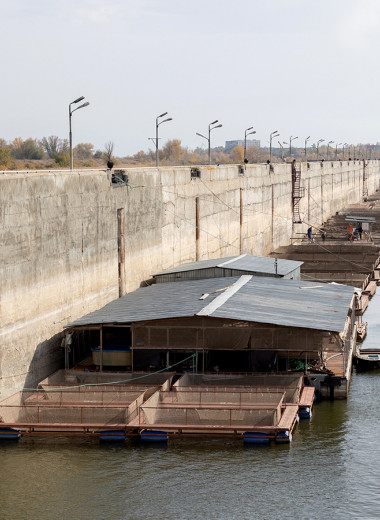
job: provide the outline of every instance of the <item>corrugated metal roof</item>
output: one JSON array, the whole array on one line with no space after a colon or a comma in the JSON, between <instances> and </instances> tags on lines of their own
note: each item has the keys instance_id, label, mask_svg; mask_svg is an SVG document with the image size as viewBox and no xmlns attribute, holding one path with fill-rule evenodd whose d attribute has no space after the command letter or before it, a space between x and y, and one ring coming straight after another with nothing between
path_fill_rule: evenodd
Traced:
<instances>
[{"instance_id":1,"label":"corrugated metal roof","mask_svg":"<svg viewBox=\"0 0 380 520\"><path fill-rule=\"evenodd\" d=\"M275 272L275 259L268 257L262 257L250 255L242 255L238 256L234 256L189 263L174 267L156 274L153 276L158 276L166 274L177 273L189 271L205 269L215 267L225 268L250 272L274 274ZM293 271L303 264L303 262L283 259L277 259L277 273L282 276L284 276Z\"/></svg>"},{"instance_id":2,"label":"corrugated metal roof","mask_svg":"<svg viewBox=\"0 0 380 520\"><path fill-rule=\"evenodd\" d=\"M243 277L220 278L159 284L137 290L111 302L101 309L91 313L71 323L68 327L74 327L116 323L128 323L173 318L193 317L198 314L227 319L339 332L343 331L347 314L354 292L354 287L274 278L252 277L244 284L239 283ZM232 294L219 305L209 306L215 299L222 296L225 290L234 284L241 285L237 291L228 291ZM205 313L206 306L211 310ZM202 295L208 295L201 300Z\"/></svg>"}]
</instances>

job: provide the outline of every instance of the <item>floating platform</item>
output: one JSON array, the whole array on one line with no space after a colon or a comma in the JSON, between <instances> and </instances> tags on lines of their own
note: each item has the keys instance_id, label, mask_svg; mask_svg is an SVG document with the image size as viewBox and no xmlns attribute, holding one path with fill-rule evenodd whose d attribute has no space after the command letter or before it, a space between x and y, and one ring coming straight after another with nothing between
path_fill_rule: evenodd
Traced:
<instances>
[{"instance_id":1,"label":"floating platform","mask_svg":"<svg viewBox=\"0 0 380 520\"><path fill-rule=\"evenodd\" d=\"M310 418L314 397L314 388L303 386L303 376L299 374L249 374L245 375L205 374L197 375L185 374L172 386L173 373L158 374L138 373L121 374L72 371L59 371L40 383L38 390L18 392L0 402L0 414L2 418L0 438L18 438L21 434L80 435L96 435L104 442L122 442L129 436L137 436L144 442L166 442L170 436L239 437L247 443L282 442L290 442L293 430L300 416Z\"/></svg>"}]
</instances>

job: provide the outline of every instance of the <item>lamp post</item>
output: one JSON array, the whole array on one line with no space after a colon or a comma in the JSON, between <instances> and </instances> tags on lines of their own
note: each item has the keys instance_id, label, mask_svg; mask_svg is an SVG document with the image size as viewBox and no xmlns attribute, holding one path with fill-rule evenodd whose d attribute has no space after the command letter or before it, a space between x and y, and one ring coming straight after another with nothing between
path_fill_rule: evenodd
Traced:
<instances>
[{"instance_id":1,"label":"lamp post","mask_svg":"<svg viewBox=\"0 0 380 520\"><path fill-rule=\"evenodd\" d=\"M348 144L346 143L344 143L343 148L343 161L345 158L345 148L347 148Z\"/></svg>"},{"instance_id":2,"label":"lamp post","mask_svg":"<svg viewBox=\"0 0 380 520\"><path fill-rule=\"evenodd\" d=\"M310 138L310 136L308 136L305 140L305 149L304 147L305 153L305 162L307 162L307 142Z\"/></svg>"},{"instance_id":3,"label":"lamp post","mask_svg":"<svg viewBox=\"0 0 380 520\"><path fill-rule=\"evenodd\" d=\"M335 158L335 160L337 160L338 148L338 146L340 146L343 144L341 143L336 143Z\"/></svg>"},{"instance_id":4,"label":"lamp post","mask_svg":"<svg viewBox=\"0 0 380 520\"><path fill-rule=\"evenodd\" d=\"M197 133L195 134L207 140L208 142L208 158L209 166L211 163L211 131L217 128L224 126L221 124L214 126L212 126L219 122L216 119L215 121L209 124L208 127L208 137L204 136L203 134Z\"/></svg>"},{"instance_id":5,"label":"lamp post","mask_svg":"<svg viewBox=\"0 0 380 520\"><path fill-rule=\"evenodd\" d=\"M272 154L272 142L273 138L278 137L280 135L277 130L275 131L270 134L270 162L271 164Z\"/></svg>"},{"instance_id":6,"label":"lamp post","mask_svg":"<svg viewBox=\"0 0 380 520\"><path fill-rule=\"evenodd\" d=\"M320 139L317 143L317 161L319 157L319 144L322 142L324 142L324 139Z\"/></svg>"},{"instance_id":7,"label":"lamp post","mask_svg":"<svg viewBox=\"0 0 380 520\"><path fill-rule=\"evenodd\" d=\"M248 132L254 128L252 127L251 127L245 130L244 145L244 160L246 157L246 147L247 135L255 134L256 132L257 131Z\"/></svg>"},{"instance_id":8,"label":"lamp post","mask_svg":"<svg viewBox=\"0 0 380 520\"><path fill-rule=\"evenodd\" d=\"M169 113L167 112L164 113L156 117L156 136L155 140L156 152L156 166L158 169L159 165L159 150L158 141L159 143L158 130L159 126L164 123L172 120L172 118L168 118L164 120L159 122L159 119L167 115Z\"/></svg>"},{"instance_id":9,"label":"lamp post","mask_svg":"<svg viewBox=\"0 0 380 520\"><path fill-rule=\"evenodd\" d=\"M73 170L73 156L72 135L72 114L77 110L85 107L89 105L91 103L87 102L86 102L81 105L73 110L71 108L72 105L77 103L85 99L85 97L81 96L69 104L69 136L70 158L70 170Z\"/></svg>"},{"instance_id":10,"label":"lamp post","mask_svg":"<svg viewBox=\"0 0 380 520\"><path fill-rule=\"evenodd\" d=\"M296 140L297 138L298 140L298 136L296 137L292 137L291 135L289 142L289 154L291 158L292 152L292 141Z\"/></svg>"},{"instance_id":11,"label":"lamp post","mask_svg":"<svg viewBox=\"0 0 380 520\"><path fill-rule=\"evenodd\" d=\"M334 143L334 141L329 141L327 145L327 162L329 158L329 148L330 144Z\"/></svg>"},{"instance_id":12,"label":"lamp post","mask_svg":"<svg viewBox=\"0 0 380 520\"><path fill-rule=\"evenodd\" d=\"M282 144L279 140L278 143L280 145L281 149L281 158L284 162L283 144L282 146Z\"/></svg>"}]
</instances>

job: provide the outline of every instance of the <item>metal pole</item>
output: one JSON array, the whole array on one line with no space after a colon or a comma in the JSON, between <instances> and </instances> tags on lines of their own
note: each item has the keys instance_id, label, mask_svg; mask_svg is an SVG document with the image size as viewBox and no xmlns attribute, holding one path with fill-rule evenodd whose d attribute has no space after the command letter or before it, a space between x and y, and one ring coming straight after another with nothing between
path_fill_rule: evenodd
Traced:
<instances>
[{"instance_id":1,"label":"metal pole","mask_svg":"<svg viewBox=\"0 0 380 520\"><path fill-rule=\"evenodd\" d=\"M156 118L156 166L158 169L159 165L159 161L158 144L158 118Z\"/></svg>"},{"instance_id":2,"label":"metal pole","mask_svg":"<svg viewBox=\"0 0 380 520\"><path fill-rule=\"evenodd\" d=\"M69 138L70 156L70 170L73 170L73 157L72 138L72 119L71 104L69 104Z\"/></svg>"},{"instance_id":3,"label":"metal pole","mask_svg":"<svg viewBox=\"0 0 380 520\"><path fill-rule=\"evenodd\" d=\"M308 136L305 140L305 162L307 162L307 141L309 140L310 136Z\"/></svg>"},{"instance_id":4,"label":"metal pole","mask_svg":"<svg viewBox=\"0 0 380 520\"><path fill-rule=\"evenodd\" d=\"M272 136L270 136L270 162L271 164L272 152Z\"/></svg>"},{"instance_id":5,"label":"metal pole","mask_svg":"<svg viewBox=\"0 0 380 520\"><path fill-rule=\"evenodd\" d=\"M211 150L210 139L211 129L209 124L208 133L208 160L210 166L211 164Z\"/></svg>"}]
</instances>

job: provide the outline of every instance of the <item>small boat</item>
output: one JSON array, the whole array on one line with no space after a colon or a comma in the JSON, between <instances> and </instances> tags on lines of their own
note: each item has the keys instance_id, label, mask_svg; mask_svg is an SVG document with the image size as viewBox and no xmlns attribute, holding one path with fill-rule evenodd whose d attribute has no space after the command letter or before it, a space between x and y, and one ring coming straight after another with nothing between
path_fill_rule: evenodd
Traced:
<instances>
[{"instance_id":1,"label":"small boat","mask_svg":"<svg viewBox=\"0 0 380 520\"><path fill-rule=\"evenodd\" d=\"M376 369L380 367L380 349L362 349L356 348L355 360L356 368L359 370L369 370Z\"/></svg>"},{"instance_id":2,"label":"small boat","mask_svg":"<svg viewBox=\"0 0 380 520\"><path fill-rule=\"evenodd\" d=\"M366 336L367 330L367 326L368 326L367 322L360 322L356 324L357 330L357 340L358 342L362 342L363 341L365 336Z\"/></svg>"}]
</instances>

